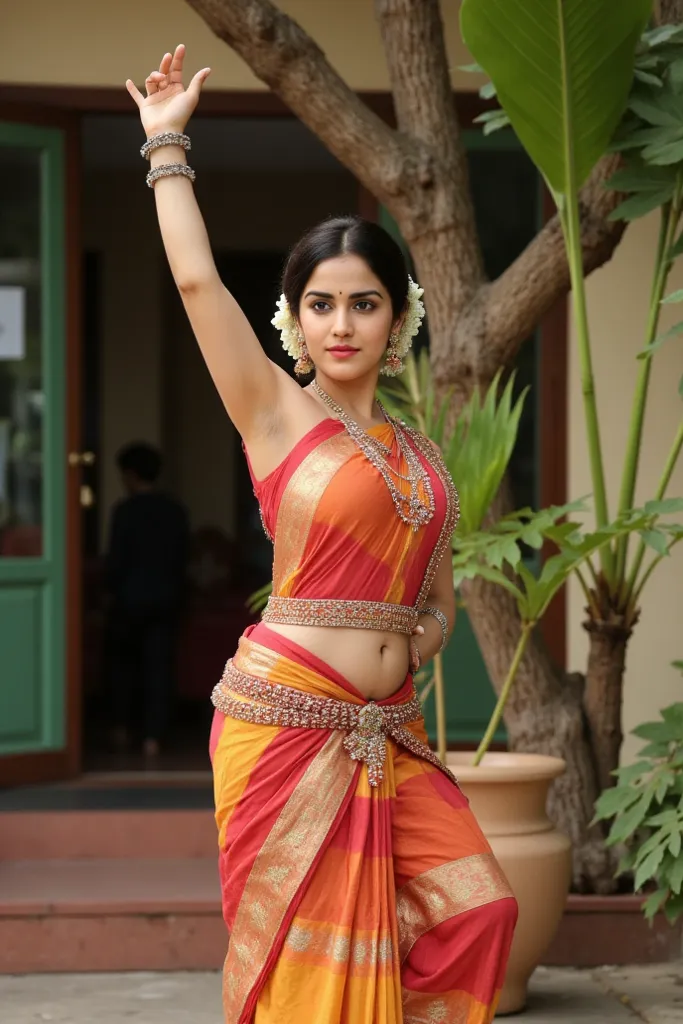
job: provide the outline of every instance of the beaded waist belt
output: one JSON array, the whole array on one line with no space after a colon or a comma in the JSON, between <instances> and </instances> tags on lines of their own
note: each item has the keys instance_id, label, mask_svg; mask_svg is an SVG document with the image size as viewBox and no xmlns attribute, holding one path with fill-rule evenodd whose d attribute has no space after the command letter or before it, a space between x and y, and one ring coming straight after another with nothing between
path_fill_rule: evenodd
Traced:
<instances>
[{"instance_id":1,"label":"beaded waist belt","mask_svg":"<svg viewBox=\"0 0 683 1024\"><path fill-rule=\"evenodd\" d=\"M390 737L407 750L440 768L455 783L455 778L428 746L404 726L422 718L421 704L414 689L409 700L399 705L382 706L372 701L364 705L355 705L345 701L311 695L286 685L268 682L240 671L231 659L227 664L222 679L214 688L211 698L214 707L226 716L257 724L346 731L344 746L350 757L367 765L370 786L378 786L383 779L386 754L386 738Z\"/></svg>"},{"instance_id":2,"label":"beaded waist belt","mask_svg":"<svg viewBox=\"0 0 683 1024\"><path fill-rule=\"evenodd\" d=\"M370 601L354 600L290 598L271 596L262 614L263 621L290 625L350 627L411 634L418 621L419 614L417 609L410 606Z\"/></svg>"}]
</instances>

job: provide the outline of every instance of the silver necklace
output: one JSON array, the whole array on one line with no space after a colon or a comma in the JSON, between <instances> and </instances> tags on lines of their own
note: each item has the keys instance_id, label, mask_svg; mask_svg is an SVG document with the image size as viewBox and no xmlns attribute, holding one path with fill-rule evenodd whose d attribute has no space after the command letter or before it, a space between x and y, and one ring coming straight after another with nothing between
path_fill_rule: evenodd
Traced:
<instances>
[{"instance_id":1,"label":"silver necklace","mask_svg":"<svg viewBox=\"0 0 683 1024\"><path fill-rule=\"evenodd\" d=\"M405 476L387 462L393 448L368 433L358 424L314 380L311 387L342 423L352 439L384 479L399 517L415 531L428 523L434 515L435 505L430 477L415 451L409 443L399 423L389 417L382 405L378 402L379 407L386 421L392 426L400 453L409 470ZM394 477L409 484L410 494L404 494L396 484ZM426 503L420 496L420 482L426 497Z\"/></svg>"}]
</instances>

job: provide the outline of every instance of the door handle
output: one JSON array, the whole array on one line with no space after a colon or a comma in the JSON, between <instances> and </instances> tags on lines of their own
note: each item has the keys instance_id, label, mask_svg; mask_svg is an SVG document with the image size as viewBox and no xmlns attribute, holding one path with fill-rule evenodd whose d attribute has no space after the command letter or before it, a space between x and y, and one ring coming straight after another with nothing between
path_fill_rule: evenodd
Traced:
<instances>
[{"instance_id":1,"label":"door handle","mask_svg":"<svg viewBox=\"0 0 683 1024\"><path fill-rule=\"evenodd\" d=\"M91 466L95 463L96 459L95 453L88 451L83 452L70 452L68 455L68 464L73 467L81 465L82 466Z\"/></svg>"}]
</instances>

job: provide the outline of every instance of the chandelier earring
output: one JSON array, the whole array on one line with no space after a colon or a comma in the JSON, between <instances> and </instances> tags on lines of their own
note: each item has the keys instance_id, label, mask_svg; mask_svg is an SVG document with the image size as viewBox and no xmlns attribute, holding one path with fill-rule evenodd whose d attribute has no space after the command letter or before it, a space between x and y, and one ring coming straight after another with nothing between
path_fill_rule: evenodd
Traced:
<instances>
[{"instance_id":1,"label":"chandelier earring","mask_svg":"<svg viewBox=\"0 0 683 1024\"><path fill-rule=\"evenodd\" d=\"M385 376L396 376L402 373L405 368L404 360L412 345L412 339L418 332L425 313L425 307L421 300L424 290L409 277L405 311L401 324L392 331L386 351L384 363L380 371Z\"/></svg>"},{"instance_id":2,"label":"chandelier earring","mask_svg":"<svg viewBox=\"0 0 683 1024\"><path fill-rule=\"evenodd\" d=\"M387 376L396 376L401 374L405 367L402 359L398 354L398 348L400 341L400 333L396 330L391 333L386 353L385 362L380 372Z\"/></svg>"},{"instance_id":3,"label":"chandelier earring","mask_svg":"<svg viewBox=\"0 0 683 1024\"><path fill-rule=\"evenodd\" d=\"M304 376L313 371L314 365L307 348L304 336L300 328L297 328L297 341L299 354L294 367L294 371L297 376Z\"/></svg>"}]
</instances>

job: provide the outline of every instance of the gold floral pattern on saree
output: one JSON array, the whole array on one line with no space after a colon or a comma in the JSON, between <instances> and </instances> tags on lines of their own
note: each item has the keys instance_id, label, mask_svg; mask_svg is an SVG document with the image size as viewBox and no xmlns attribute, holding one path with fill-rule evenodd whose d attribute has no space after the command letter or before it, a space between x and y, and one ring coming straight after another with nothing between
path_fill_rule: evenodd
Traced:
<instances>
[{"instance_id":1,"label":"gold floral pattern on saree","mask_svg":"<svg viewBox=\"0 0 683 1024\"><path fill-rule=\"evenodd\" d=\"M318 922L308 923L295 920L289 930L285 943L283 952L291 958L301 960L320 960L337 967L343 965L350 969L350 973L366 974L369 969L383 968L391 970L394 963L394 947L391 935L386 933L374 934L345 933L334 927L321 927Z\"/></svg>"},{"instance_id":2,"label":"gold floral pattern on saree","mask_svg":"<svg viewBox=\"0 0 683 1024\"><path fill-rule=\"evenodd\" d=\"M396 896L396 908L400 940L400 959L403 963L417 940L437 925L459 914L513 895L508 882L493 854L487 852L469 856L445 863L419 875L401 887Z\"/></svg>"},{"instance_id":3,"label":"gold floral pattern on saree","mask_svg":"<svg viewBox=\"0 0 683 1024\"><path fill-rule=\"evenodd\" d=\"M403 989L403 1024L485 1024L493 1019L495 1007L486 1007L467 992L453 991L437 995Z\"/></svg>"},{"instance_id":4,"label":"gold floral pattern on saree","mask_svg":"<svg viewBox=\"0 0 683 1024\"><path fill-rule=\"evenodd\" d=\"M300 463L285 488L278 511L275 534L277 539L273 569L273 594L280 594L300 567L309 533L321 498L335 475L357 450L351 438L345 432L333 436L320 444Z\"/></svg>"},{"instance_id":5,"label":"gold floral pattern on saree","mask_svg":"<svg viewBox=\"0 0 683 1024\"><path fill-rule=\"evenodd\" d=\"M237 910L223 973L223 1004L226 1024L239 1024L246 1004L262 973L288 911L336 819L355 776L356 764L342 754L342 733L332 732L324 746L311 762L281 812L254 861Z\"/></svg>"}]
</instances>

